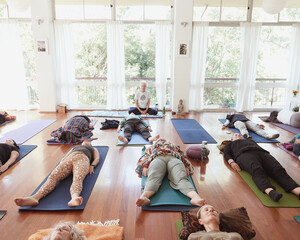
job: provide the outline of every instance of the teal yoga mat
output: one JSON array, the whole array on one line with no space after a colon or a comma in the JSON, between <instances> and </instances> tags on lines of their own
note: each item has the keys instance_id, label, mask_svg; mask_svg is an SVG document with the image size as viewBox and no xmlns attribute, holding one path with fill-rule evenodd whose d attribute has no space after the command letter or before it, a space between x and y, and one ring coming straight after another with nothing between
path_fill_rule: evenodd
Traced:
<instances>
[{"instance_id":1,"label":"teal yoga mat","mask_svg":"<svg viewBox=\"0 0 300 240\"><path fill-rule=\"evenodd\" d=\"M294 216L295 220L299 223L300 223L300 215L296 216Z\"/></svg>"},{"instance_id":2,"label":"teal yoga mat","mask_svg":"<svg viewBox=\"0 0 300 240\"><path fill-rule=\"evenodd\" d=\"M179 191L178 190L174 190L170 185L167 177L166 175L157 193L150 198L151 202L149 205L146 205L142 207L143 210L156 211L188 211L194 208L198 207L199 206L195 206L190 203L190 198L186 196ZM148 177L142 176L142 189L144 188L145 182L147 178ZM189 175L188 177L189 181L191 182L195 189L195 191L197 191L192 179Z\"/></svg>"}]
</instances>

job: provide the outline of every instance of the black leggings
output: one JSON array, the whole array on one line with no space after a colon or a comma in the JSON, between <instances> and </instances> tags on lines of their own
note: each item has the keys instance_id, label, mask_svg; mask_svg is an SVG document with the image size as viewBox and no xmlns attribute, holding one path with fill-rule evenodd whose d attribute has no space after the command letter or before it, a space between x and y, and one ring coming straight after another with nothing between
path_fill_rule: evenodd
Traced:
<instances>
[{"instance_id":1,"label":"black leggings","mask_svg":"<svg viewBox=\"0 0 300 240\"><path fill-rule=\"evenodd\" d=\"M141 120L137 119L130 119L128 120L127 120L124 126L124 136L129 142L131 139L131 137L133 132L137 132L141 134L142 135L144 139L148 140L149 137L151 137L151 135L149 131L148 127L145 127Z\"/></svg>"},{"instance_id":2,"label":"black leggings","mask_svg":"<svg viewBox=\"0 0 300 240\"><path fill-rule=\"evenodd\" d=\"M260 190L263 192L268 188L276 188L269 182L268 176L272 178L282 187L283 187L286 192L290 192L299 186L287 173L285 169L281 165L274 157L267 152L263 151L255 151L251 150L243 153L236 159L237 164L239 165L241 169L247 171L251 175L253 180Z\"/></svg>"},{"instance_id":3,"label":"black leggings","mask_svg":"<svg viewBox=\"0 0 300 240\"><path fill-rule=\"evenodd\" d=\"M141 113L137 108L133 108L135 109L129 110L129 114L134 113L136 115L141 115ZM148 108L147 113L150 115L157 115L157 111L151 108ZM139 108L144 111L145 110L147 109Z\"/></svg>"}]
</instances>

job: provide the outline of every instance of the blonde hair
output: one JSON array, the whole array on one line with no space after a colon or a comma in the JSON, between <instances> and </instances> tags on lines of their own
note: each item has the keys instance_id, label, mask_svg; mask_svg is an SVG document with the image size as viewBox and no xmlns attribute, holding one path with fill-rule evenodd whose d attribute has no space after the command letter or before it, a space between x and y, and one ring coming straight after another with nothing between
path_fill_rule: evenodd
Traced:
<instances>
[{"instance_id":1,"label":"blonde hair","mask_svg":"<svg viewBox=\"0 0 300 240\"><path fill-rule=\"evenodd\" d=\"M76 227L75 227L73 222L59 222L59 223L55 225L55 226L51 232L50 234L43 238L43 240L50 240L51 238L52 233L56 230L55 229L61 226L66 226L70 227L71 231L70 229L71 240L87 240L86 235L85 237L84 231Z\"/></svg>"}]
</instances>

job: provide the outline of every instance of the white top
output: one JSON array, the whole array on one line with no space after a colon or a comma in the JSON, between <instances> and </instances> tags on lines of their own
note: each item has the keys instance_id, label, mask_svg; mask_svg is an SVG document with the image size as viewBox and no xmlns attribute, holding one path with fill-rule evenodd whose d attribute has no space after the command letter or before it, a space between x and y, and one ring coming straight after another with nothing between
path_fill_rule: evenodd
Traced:
<instances>
[{"instance_id":1,"label":"white top","mask_svg":"<svg viewBox=\"0 0 300 240\"><path fill-rule=\"evenodd\" d=\"M147 108L148 101L150 98L150 93L148 91L142 92L138 91L135 96L135 100L138 100L138 105L139 107L144 109Z\"/></svg>"},{"instance_id":2,"label":"white top","mask_svg":"<svg viewBox=\"0 0 300 240\"><path fill-rule=\"evenodd\" d=\"M285 124L289 124L290 126L290 123L291 117L294 112L286 109L281 110L278 114L277 119L281 122Z\"/></svg>"}]
</instances>

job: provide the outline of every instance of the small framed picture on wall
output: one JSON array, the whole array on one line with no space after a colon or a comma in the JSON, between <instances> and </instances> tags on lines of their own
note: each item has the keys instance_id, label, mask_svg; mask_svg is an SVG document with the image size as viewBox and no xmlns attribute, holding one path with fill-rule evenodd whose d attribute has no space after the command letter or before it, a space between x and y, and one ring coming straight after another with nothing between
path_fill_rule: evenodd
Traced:
<instances>
[{"instance_id":1,"label":"small framed picture on wall","mask_svg":"<svg viewBox=\"0 0 300 240\"><path fill-rule=\"evenodd\" d=\"M181 57L189 57L189 43L187 42L181 41L181 42L177 44L177 55Z\"/></svg>"},{"instance_id":2,"label":"small framed picture on wall","mask_svg":"<svg viewBox=\"0 0 300 240\"><path fill-rule=\"evenodd\" d=\"M47 39L36 39L36 52L39 53L43 53L48 54L48 46Z\"/></svg>"}]
</instances>

